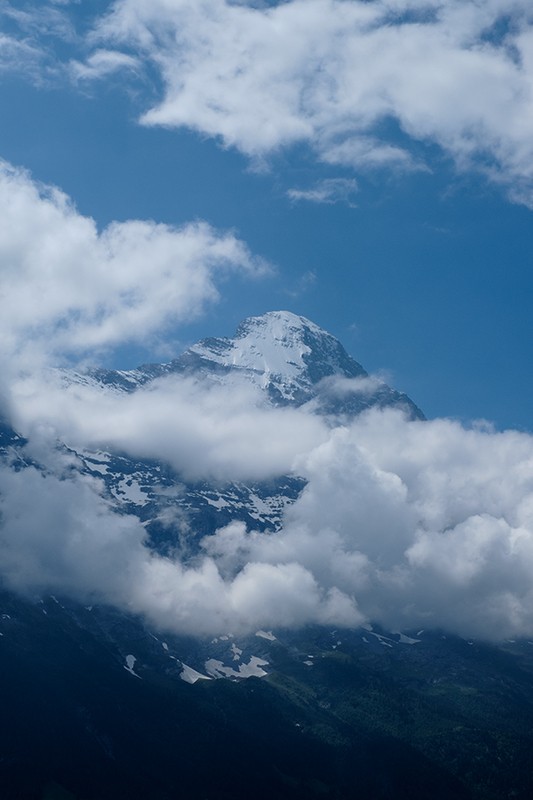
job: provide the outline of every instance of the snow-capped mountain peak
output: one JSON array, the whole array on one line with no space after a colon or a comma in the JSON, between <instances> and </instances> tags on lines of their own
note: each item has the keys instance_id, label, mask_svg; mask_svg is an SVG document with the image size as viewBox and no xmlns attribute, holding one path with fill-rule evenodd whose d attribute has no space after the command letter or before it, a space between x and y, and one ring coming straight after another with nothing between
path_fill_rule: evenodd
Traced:
<instances>
[{"instance_id":1,"label":"snow-capped mountain peak","mask_svg":"<svg viewBox=\"0 0 533 800\"><path fill-rule=\"evenodd\" d=\"M217 367L225 372L239 372L268 392L273 400L279 403L305 402L312 388L324 377L337 374L347 377L361 377L367 375L362 367L348 355L340 343L334 337L306 318L287 311L273 311L262 315L245 319L239 326L233 338L206 339L192 346L177 362L194 361L196 366L202 365L204 369L212 370Z\"/></svg>"},{"instance_id":2,"label":"snow-capped mountain peak","mask_svg":"<svg viewBox=\"0 0 533 800\"><path fill-rule=\"evenodd\" d=\"M334 338L311 321L287 311L268 312L261 316L247 318L239 327L231 344L229 353L232 365L258 370L266 375L272 374L297 376L307 369L309 357L315 344L322 343L322 350L327 341L330 345L335 342Z\"/></svg>"},{"instance_id":3,"label":"snow-capped mountain peak","mask_svg":"<svg viewBox=\"0 0 533 800\"><path fill-rule=\"evenodd\" d=\"M200 382L222 384L227 387L250 384L260 391L267 403L276 406L299 406L312 400L316 413L352 416L372 406L400 406L413 418L423 418L423 414L406 395L391 388L381 381L370 378L361 365L350 356L335 337L305 317L286 311L273 311L247 318L238 327L233 337L206 338L193 345L171 362L163 364L148 364L130 371L97 369L84 374L62 371L61 378L66 385L73 383L92 383L113 391L132 392L160 377L184 375ZM336 388L338 377L340 393Z\"/></svg>"}]
</instances>

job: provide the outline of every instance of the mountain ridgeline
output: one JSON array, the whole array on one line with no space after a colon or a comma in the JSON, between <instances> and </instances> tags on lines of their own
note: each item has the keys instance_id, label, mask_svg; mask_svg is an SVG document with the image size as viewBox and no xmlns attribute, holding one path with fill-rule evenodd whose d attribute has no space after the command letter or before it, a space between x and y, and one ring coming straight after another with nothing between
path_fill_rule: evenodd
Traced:
<instances>
[{"instance_id":1,"label":"mountain ridgeline","mask_svg":"<svg viewBox=\"0 0 533 800\"><path fill-rule=\"evenodd\" d=\"M386 407L391 406L401 407L413 418L423 419L423 415L410 398L378 380L370 379L363 367L350 356L336 338L306 318L286 311L277 311L244 320L238 327L234 338L207 338L190 347L179 357L166 364L149 364L130 371L93 370L88 374L103 384L131 391L160 377L171 374L195 377L218 383L244 382L260 388L271 405L298 407L315 400L318 412L356 414L372 406ZM335 379L359 379L359 383L346 384L340 388L336 387Z\"/></svg>"}]
</instances>

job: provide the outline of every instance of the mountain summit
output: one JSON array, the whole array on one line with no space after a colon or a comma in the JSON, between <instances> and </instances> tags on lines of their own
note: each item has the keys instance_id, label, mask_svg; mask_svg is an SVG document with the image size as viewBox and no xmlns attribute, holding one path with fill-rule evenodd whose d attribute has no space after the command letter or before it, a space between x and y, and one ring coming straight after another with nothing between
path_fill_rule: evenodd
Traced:
<instances>
[{"instance_id":1,"label":"mountain summit","mask_svg":"<svg viewBox=\"0 0 533 800\"><path fill-rule=\"evenodd\" d=\"M277 406L300 406L313 400L318 413L341 413L356 414L371 406L401 406L412 418L423 418L423 414L406 395L369 376L362 366L350 356L342 345L334 336L306 318L287 311L272 311L261 315L247 318L238 326L234 337L206 338L191 346L179 357L166 365L150 365L130 373L132 382L146 381L163 374L180 373L208 379L221 383L244 380L260 388L266 395L270 404ZM334 379L349 379L339 387ZM123 378L129 373L120 373Z\"/></svg>"},{"instance_id":2,"label":"mountain summit","mask_svg":"<svg viewBox=\"0 0 533 800\"><path fill-rule=\"evenodd\" d=\"M271 311L259 316L247 317L238 327L233 337L210 337L197 342L172 361L162 364L147 364L130 371L97 369L83 375L65 372L65 382L85 382L89 379L122 391L133 391L157 378L171 374L180 374L200 380L229 385L250 383L264 393L265 399L271 405L297 407L312 401L316 413L354 415L372 406L402 408L411 418L424 419L424 415L409 397L368 374L361 365L350 356L335 337L307 318L287 311Z\"/></svg>"},{"instance_id":3,"label":"mountain summit","mask_svg":"<svg viewBox=\"0 0 533 800\"><path fill-rule=\"evenodd\" d=\"M287 311L273 311L260 316L246 318L239 326L233 338L208 338L194 345L179 359L173 363L174 368L186 364L205 371L218 371L240 373L267 392L272 402L277 405L298 405L309 400L313 393L313 388L324 378L334 375L341 375L345 377L366 377L366 373L359 363L350 357L337 339L306 318Z\"/></svg>"}]
</instances>

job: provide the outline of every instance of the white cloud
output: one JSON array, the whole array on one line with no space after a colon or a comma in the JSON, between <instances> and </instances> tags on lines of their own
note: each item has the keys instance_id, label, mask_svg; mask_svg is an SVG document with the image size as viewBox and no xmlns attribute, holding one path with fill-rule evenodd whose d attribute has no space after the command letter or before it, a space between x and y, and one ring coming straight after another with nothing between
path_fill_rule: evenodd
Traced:
<instances>
[{"instance_id":1,"label":"white cloud","mask_svg":"<svg viewBox=\"0 0 533 800\"><path fill-rule=\"evenodd\" d=\"M202 636L232 630L237 634L252 631L262 626L301 626L317 620L327 623L342 620L346 624L357 624L361 618L352 602L337 591L324 592L310 573L299 564L249 564L232 579L224 579L213 559L206 557L193 567L157 555L144 546L145 530L136 518L115 513L99 495L97 483L84 479L44 475L31 467L19 472L0 467L0 511L3 517L0 532L0 571L5 585L21 593L54 591L67 594L83 601L112 603L130 612L143 614L152 623L170 630Z\"/></svg>"},{"instance_id":2,"label":"white cloud","mask_svg":"<svg viewBox=\"0 0 533 800\"><path fill-rule=\"evenodd\" d=\"M533 11L528 0L376 0L370 3L359 0L292 0L272 6L216 0L117 0L96 28L93 41L127 48L159 69L164 89L162 99L141 118L146 125L184 126L218 138L254 158L262 158L280 148L299 142L308 143L322 161L358 168L425 168L410 146L412 141L435 143L463 169L479 168L522 202L532 204L533 154L531 135L533 112ZM390 120L402 130L403 140L386 131Z\"/></svg>"},{"instance_id":3,"label":"white cloud","mask_svg":"<svg viewBox=\"0 0 533 800\"><path fill-rule=\"evenodd\" d=\"M44 36L55 36L70 42L76 38L74 27L69 17L65 12L53 7L55 5L65 5L69 3L51 3L43 2L36 5L28 3L25 8L16 8L9 2L3 1L0 7L0 17L5 19L12 23L20 36L29 39L40 40Z\"/></svg>"},{"instance_id":4,"label":"white cloud","mask_svg":"<svg viewBox=\"0 0 533 800\"><path fill-rule=\"evenodd\" d=\"M73 447L109 448L126 452L135 457L161 459L170 464L187 479L210 478L217 480L264 479L292 471L296 459L327 438L329 430L319 418L294 409L266 407L260 391L236 379L225 386L172 375L158 379L128 395L89 384L63 385L60 373L23 375L12 387L12 417L17 429L34 443L44 439L38 457L58 439Z\"/></svg>"},{"instance_id":5,"label":"white cloud","mask_svg":"<svg viewBox=\"0 0 533 800\"><path fill-rule=\"evenodd\" d=\"M339 203L345 203L353 207L352 198L353 194L357 191L357 182L353 179L334 178L336 179L325 179L319 182L314 186L308 189L298 189L294 188L287 191L288 197L294 201L306 201L316 203L334 204Z\"/></svg>"},{"instance_id":6,"label":"white cloud","mask_svg":"<svg viewBox=\"0 0 533 800\"><path fill-rule=\"evenodd\" d=\"M140 63L138 59L124 53L112 50L99 49L94 52L83 62L77 60L73 60L70 65L70 71L73 78L77 80L92 80L104 78L115 72L123 70L128 70L137 73L140 71Z\"/></svg>"},{"instance_id":7,"label":"white cloud","mask_svg":"<svg viewBox=\"0 0 533 800\"><path fill-rule=\"evenodd\" d=\"M203 221L178 227L137 220L113 223L100 232L93 220L80 214L65 195L56 188L39 185L24 172L3 163L0 167L0 211L3 223L0 233L0 331L4 344L4 357L16 358L22 367L40 357L47 359L70 353L78 355L127 342L145 342L176 323L192 319L218 298L217 284L228 274L258 275L267 268L234 235L216 231Z\"/></svg>"},{"instance_id":8,"label":"white cloud","mask_svg":"<svg viewBox=\"0 0 533 800\"><path fill-rule=\"evenodd\" d=\"M201 633L303 625L311 622L353 626L368 618L392 628L443 627L459 633L496 639L533 633L533 436L512 432L497 433L485 426L468 430L451 421L409 422L397 411L370 411L351 423L330 428L309 407L276 409L266 406L258 389L237 379L229 384L167 376L132 394L109 391L92 383L64 385L62 372L43 368L54 358L158 334L168 324L198 313L217 296L217 282L229 271L255 276L263 267L233 235L217 233L203 223L177 228L139 221L116 223L100 233L93 221L79 214L65 195L53 188L40 186L26 174L3 163L0 173L0 252L3 403L8 402L16 426L31 439L27 451L48 470L0 468L0 575L16 590L48 590L94 597L146 615L153 622L176 630ZM54 444L58 439L80 448L108 448L168 462L185 478L225 481L259 479L292 472L307 478L307 489L285 516L282 531L266 536L234 524L204 542L203 555L192 565L155 556L144 544L144 529L137 520L117 514L101 496L102 484L72 475ZM322 387L328 395L375 391L380 382L370 378L360 380L329 379Z\"/></svg>"},{"instance_id":9,"label":"white cloud","mask_svg":"<svg viewBox=\"0 0 533 800\"><path fill-rule=\"evenodd\" d=\"M59 475L0 469L0 572L9 585L20 590L52 590L98 598L147 615L153 622L181 631L201 633L301 625L312 622L354 626L367 617L391 627L443 626L464 634L498 638L533 634L533 438L523 433L465 429L451 421L409 422L396 412L371 412L350 425L329 431L309 410L265 409L250 388L234 385L230 389L167 378L131 396L103 393L92 385L63 388L50 373L34 372L12 383L10 400L18 427L30 436L31 449ZM119 68L136 68L144 57L160 69L165 88L163 101L146 114L144 123L192 127L258 158L294 142L308 142L324 162L364 167L419 168L406 139L405 150L378 128L391 118L413 139L438 143L463 169L480 168L522 202L531 204L533 39L530 4L497 0L479 2L294 0L269 8L211 0L200 4L187 0L121 0L99 32L117 48L126 43L136 54L102 48L72 67L80 78L101 77ZM3 164L0 170L0 329L3 373L160 334L169 325L195 316L217 298L219 281L228 273L259 274L264 267L237 238L198 222L178 228L144 221L116 222L101 232L59 190L39 185L25 173ZM58 437L80 447L105 446L168 461L185 476L223 480L256 479L294 470L307 478L308 486L275 535L265 536L233 524L204 542L204 556L193 566L155 556L144 546L144 530L136 519L117 515L101 496L99 483L61 474L62 460L49 446ZM28 38L0 38L0 68L16 63L41 69L47 54L37 45L35 20L18 15ZM337 180L293 191L293 198L332 203L355 183ZM329 385L338 393L374 391L373 378ZM507 32L498 38L489 29L508 15Z\"/></svg>"},{"instance_id":10,"label":"white cloud","mask_svg":"<svg viewBox=\"0 0 533 800\"><path fill-rule=\"evenodd\" d=\"M118 222L99 232L94 221L81 215L61 191L36 183L28 174L3 163L0 169L0 210L3 222L0 232L0 334L2 338L3 404L8 404L12 421L31 437L25 451L43 465L14 471L8 462L0 467L0 574L6 585L20 592L52 591L112 603L172 629L197 634L271 627L274 622L291 626L339 616L356 624L360 618L352 603L336 591L323 590L310 573L298 564L249 564L233 578L224 580L215 561L207 556L191 567L156 555L145 545L145 529L137 519L117 513L103 496L103 483L75 474L73 458L54 448L58 437L82 447L104 445L140 456L165 459L188 477L263 477L291 470L294 459L325 438L328 432L319 420L292 410L263 409L252 388L236 384L226 389L168 377L133 395L108 392L90 383L64 386L63 373L47 366L66 354L81 354L158 334L169 324L189 319L218 297L217 282L231 272L252 276L264 273L265 265L231 234L218 233L203 222L176 228L145 221Z\"/></svg>"},{"instance_id":11,"label":"white cloud","mask_svg":"<svg viewBox=\"0 0 533 800\"><path fill-rule=\"evenodd\" d=\"M467 430L452 421L410 422L396 411L366 412L349 427L333 430L330 439L303 458L297 468L309 481L300 499L288 510L282 532L267 536L231 526L204 540L205 551L216 560L225 575L232 576L247 563L297 563L311 573L324 592L335 590L354 599L359 613L390 628L440 627L465 635L498 640L511 636L532 636L533 627L533 437L515 432L495 433L489 430Z\"/></svg>"},{"instance_id":12,"label":"white cloud","mask_svg":"<svg viewBox=\"0 0 533 800\"><path fill-rule=\"evenodd\" d=\"M2 518L0 533L0 552L3 577L11 587L20 591L41 591L53 587L75 596L99 595L115 600L113 583L120 587L122 580L131 580L132 558L141 553L144 530L135 518L114 514L107 503L98 496L98 487L95 481L42 474L32 467L19 472L2 466L0 470L0 507ZM118 588L116 594L120 597L122 588Z\"/></svg>"}]
</instances>

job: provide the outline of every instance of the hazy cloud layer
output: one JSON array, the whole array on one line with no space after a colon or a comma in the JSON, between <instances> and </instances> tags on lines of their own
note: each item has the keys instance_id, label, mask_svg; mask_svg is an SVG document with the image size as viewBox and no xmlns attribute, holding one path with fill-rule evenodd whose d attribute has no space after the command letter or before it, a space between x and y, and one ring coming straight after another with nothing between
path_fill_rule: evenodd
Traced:
<instances>
[{"instance_id":1,"label":"hazy cloud layer","mask_svg":"<svg viewBox=\"0 0 533 800\"><path fill-rule=\"evenodd\" d=\"M463 169L477 168L507 187L513 198L532 204L533 152L532 144L533 10L528 0L379 0L289 0L275 5L209 0L199 3L194 0L116 0L107 16L98 22L94 39L98 46L124 47L160 70L164 88L163 98L142 117L145 125L185 126L215 137L256 159L267 156L278 148L301 142L310 144L322 161L359 168L424 169L423 157L411 149L412 140L437 144Z\"/></svg>"},{"instance_id":2,"label":"hazy cloud layer","mask_svg":"<svg viewBox=\"0 0 533 800\"><path fill-rule=\"evenodd\" d=\"M171 375L158 379L130 395L89 383L64 385L61 371L22 376L13 386L13 419L18 430L36 445L39 440L43 443L40 452L60 440L75 448L98 448L124 451L137 458L163 459L187 479L242 480L261 480L291 472L296 459L328 438L328 428L318 417L294 409L267 407L261 391L238 378L223 385Z\"/></svg>"}]
</instances>

